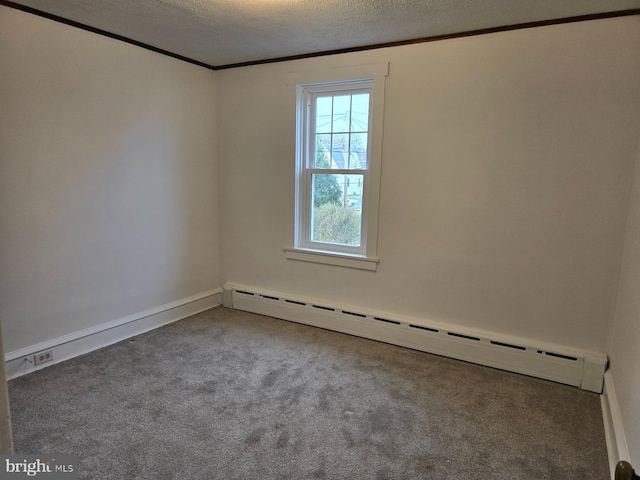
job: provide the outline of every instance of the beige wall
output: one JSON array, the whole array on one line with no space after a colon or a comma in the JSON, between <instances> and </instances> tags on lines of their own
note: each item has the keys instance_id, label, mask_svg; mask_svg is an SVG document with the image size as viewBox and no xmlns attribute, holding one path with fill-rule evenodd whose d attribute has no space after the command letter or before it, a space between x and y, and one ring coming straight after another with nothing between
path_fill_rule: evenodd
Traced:
<instances>
[{"instance_id":1,"label":"beige wall","mask_svg":"<svg viewBox=\"0 0 640 480\"><path fill-rule=\"evenodd\" d=\"M229 70L217 72L221 214L222 279L228 281L448 322L579 348L605 352L608 321L614 301L640 121L640 54L640 17L629 17L539 28ZM379 239L380 266L376 273L286 260L281 249L293 243L295 92L286 85L288 72L389 61L391 66L387 86Z\"/></svg>"},{"instance_id":2,"label":"beige wall","mask_svg":"<svg viewBox=\"0 0 640 480\"><path fill-rule=\"evenodd\" d=\"M632 198L627 229L620 281L618 301L609 350L610 360L610 368L630 457L630 459L636 470L640 470L640 147L639 145Z\"/></svg>"},{"instance_id":3,"label":"beige wall","mask_svg":"<svg viewBox=\"0 0 640 480\"><path fill-rule=\"evenodd\" d=\"M11 9L0 6L0 309L6 353L219 287L218 248L215 76L213 72L127 44Z\"/></svg>"}]
</instances>

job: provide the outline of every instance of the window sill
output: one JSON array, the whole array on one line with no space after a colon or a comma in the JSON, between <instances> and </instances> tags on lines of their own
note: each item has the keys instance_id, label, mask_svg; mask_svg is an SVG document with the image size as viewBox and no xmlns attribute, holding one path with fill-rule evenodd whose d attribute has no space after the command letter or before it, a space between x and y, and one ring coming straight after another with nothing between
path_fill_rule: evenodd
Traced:
<instances>
[{"instance_id":1,"label":"window sill","mask_svg":"<svg viewBox=\"0 0 640 480\"><path fill-rule=\"evenodd\" d=\"M287 247L283 249L287 259L338 266L371 271L376 271L379 262L379 258L372 258L331 252L297 248Z\"/></svg>"}]
</instances>

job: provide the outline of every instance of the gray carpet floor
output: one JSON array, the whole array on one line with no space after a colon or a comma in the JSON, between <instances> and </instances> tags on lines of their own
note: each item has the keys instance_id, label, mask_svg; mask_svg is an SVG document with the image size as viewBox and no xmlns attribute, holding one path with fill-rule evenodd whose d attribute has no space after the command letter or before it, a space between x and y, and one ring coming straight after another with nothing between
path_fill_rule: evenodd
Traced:
<instances>
[{"instance_id":1,"label":"gray carpet floor","mask_svg":"<svg viewBox=\"0 0 640 480\"><path fill-rule=\"evenodd\" d=\"M599 396L570 387L263 316L218 307L167 326L9 382L16 453L70 453L80 457L80 478L129 480L136 479L357 479L606 480L609 474Z\"/></svg>"}]
</instances>

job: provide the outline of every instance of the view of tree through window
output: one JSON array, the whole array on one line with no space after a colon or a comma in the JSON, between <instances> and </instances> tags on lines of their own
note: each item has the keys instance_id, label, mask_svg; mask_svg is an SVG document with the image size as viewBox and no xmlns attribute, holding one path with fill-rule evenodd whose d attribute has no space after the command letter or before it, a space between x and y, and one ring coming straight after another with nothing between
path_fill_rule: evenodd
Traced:
<instances>
[{"instance_id":1,"label":"view of tree through window","mask_svg":"<svg viewBox=\"0 0 640 480\"><path fill-rule=\"evenodd\" d=\"M369 92L328 96L319 96L315 98L315 114L314 123L315 151L312 178L312 196L313 200L311 241L354 246L360 246L362 229L362 200L365 177L362 171L367 169L367 151L369 120ZM334 170L335 173L317 173L318 170Z\"/></svg>"}]
</instances>

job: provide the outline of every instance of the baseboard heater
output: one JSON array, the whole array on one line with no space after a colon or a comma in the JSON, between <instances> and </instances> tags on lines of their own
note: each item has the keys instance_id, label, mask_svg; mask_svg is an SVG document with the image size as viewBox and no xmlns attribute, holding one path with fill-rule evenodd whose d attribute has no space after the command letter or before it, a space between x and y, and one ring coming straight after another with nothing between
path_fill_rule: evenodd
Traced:
<instances>
[{"instance_id":1,"label":"baseboard heater","mask_svg":"<svg viewBox=\"0 0 640 480\"><path fill-rule=\"evenodd\" d=\"M340 332L491 367L575 386L585 390L601 393L607 361L606 355L597 353L566 348L557 345L543 344L536 345L524 339L465 328L443 323L349 306L234 284L226 284L223 289L223 306Z\"/></svg>"}]
</instances>

